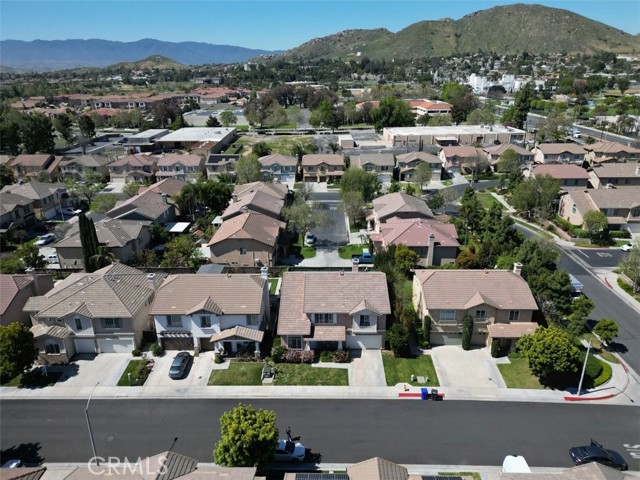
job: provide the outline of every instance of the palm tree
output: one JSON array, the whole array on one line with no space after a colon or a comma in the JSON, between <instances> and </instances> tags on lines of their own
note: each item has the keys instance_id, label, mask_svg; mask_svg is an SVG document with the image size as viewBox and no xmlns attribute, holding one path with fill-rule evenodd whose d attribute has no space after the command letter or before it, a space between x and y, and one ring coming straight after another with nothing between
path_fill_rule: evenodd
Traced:
<instances>
[{"instance_id":1,"label":"palm tree","mask_svg":"<svg viewBox=\"0 0 640 480\"><path fill-rule=\"evenodd\" d=\"M97 250L97 253L89 258L89 261L94 268L94 271L105 267L115 262L116 258L114 254L109 251L109 247L105 245L100 245Z\"/></svg>"}]
</instances>

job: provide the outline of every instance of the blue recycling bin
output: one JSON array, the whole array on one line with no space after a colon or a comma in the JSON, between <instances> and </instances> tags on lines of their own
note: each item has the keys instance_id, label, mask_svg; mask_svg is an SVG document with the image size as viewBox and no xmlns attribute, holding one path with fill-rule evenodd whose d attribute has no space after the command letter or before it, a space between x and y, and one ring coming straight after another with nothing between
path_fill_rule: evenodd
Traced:
<instances>
[{"instance_id":1,"label":"blue recycling bin","mask_svg":"<svg viewBox=\"0 0 640 480\"><path fill-rule=\"evenodd\" d=\"M424 400L428 400L429 397L428 388L421 388L421 399Z\"/></svg>"}]
</instances>

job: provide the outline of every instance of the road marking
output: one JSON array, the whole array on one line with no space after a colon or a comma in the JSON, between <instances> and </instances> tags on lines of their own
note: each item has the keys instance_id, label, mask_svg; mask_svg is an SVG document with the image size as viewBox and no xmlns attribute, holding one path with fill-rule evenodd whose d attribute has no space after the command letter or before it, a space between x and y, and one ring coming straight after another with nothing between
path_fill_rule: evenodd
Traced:
<instances>
[{"instance_id":1,"label":"road marking","mask_svg":"<svg viewBox=\"0 0 640 480\"><path fill-rule=\"evenodd\" d=\"M578 250L579 253L583 255L587 258L588 258L590 257L581 250Z\"/></svg>"},{"instance_id":2,"label":"road marking","mask_svg":"<svg viewBox=\"0 0 640 480\"><path fill-rule=\"evenodd\" d=\"M597 252L596 254L600 257L605 257L603 258L612 257L612 254L604 252Z\"/></svg>"}]
</instances>

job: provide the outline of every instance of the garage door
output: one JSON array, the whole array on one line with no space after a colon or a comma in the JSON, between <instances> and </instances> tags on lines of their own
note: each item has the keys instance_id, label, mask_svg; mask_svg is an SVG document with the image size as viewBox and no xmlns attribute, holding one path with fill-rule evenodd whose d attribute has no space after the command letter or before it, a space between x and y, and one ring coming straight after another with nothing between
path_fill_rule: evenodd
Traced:
<instances>
[{"instance_id":1,"label":"garage door","mask_svg":"<svg viewBox=\"0 0 640 480\"><path fill-rule=\"evenodd\" d=\"M76 353L95 353L96 351L95 344L95 340L92 338L79 339L75 338L74 342Z\"/></svg>"},{"instance_id":2,"label":"garage door","mask_svg":"<svg viewBox=\"0 0 640 480\"><path fill-rule=\"evenodd\" d=\"M194 345L192 337L181 337L179 338L162 338L162 345L165 350L194 350Z\"/></svg>"},{"instance_id":3,"label":"garage door","mask_svg":"<svg viewBox=\"0 0 640 480\"><path fill-rule=\"evenodd\" d=\"M462 334L437 334L431 333L430 343L433 345L462 345Z\"/></svg>"},{"instance_id":4,"label":"garage door","mask_svg":"<svg viewBox=\"0 0 640 480\"><path fill-rule=\"evenodd\" d=\"M352 336L347 336L346 341L346 345L348 349L382 349L382 335L354 335Z\"/></svg>"},{"instance_id":5,"label":"garage door","mask_svg":"<svg viewBox=\"0 0 640 480\"><path fill-rule=\"evenodd\" d=\"M101 353L130 353L134 348L134 343L133 339L99 339L98 342L99 349Z\"/></svg>"}]
</instances>

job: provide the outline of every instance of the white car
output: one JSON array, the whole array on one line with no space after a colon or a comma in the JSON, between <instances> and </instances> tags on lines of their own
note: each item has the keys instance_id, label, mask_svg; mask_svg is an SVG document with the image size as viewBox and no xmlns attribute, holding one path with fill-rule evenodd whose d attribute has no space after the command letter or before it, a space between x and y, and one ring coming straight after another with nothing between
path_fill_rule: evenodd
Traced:
<instances>
[{"instance_id":1,"label":"white car","mask_svg":"<svg viewBox=\"0 0 640 480\"><path fill-rule=\"evenodd\" d=\"M82 210L73 208L72 207L68 207L61 210L64 215L68 215L73 216L82 213Z\"/></svg>"},{"instance_id":2,"label":"white car","mask_svg":"<svg viewBox=\"0 0 640 480\"><path fill-rule=\"evenodd\" d=\"M630 243L623 245L621 248L621 250L627 252L632 250L634 246L632 243Z\"/></svg>"},{"instance_id":3,"label":"white car","mask_svg":"<svg viewBox=\"0 0 640 480\"><path fill-rule=\"evenodd\" d=\"M282 461L289 462L294 461L301 462L304 460L306 453L306 449L302 443L285 440L280 440L274 456L274 461Z\"/></svg>"},{"instance_id":4,"label":"white car","mask_svg":"<svg viewBox=\"0 0 640 480\"><path fill-rule=\"evenodd\" d=\"M305 236L304 243L305 246L312 246L315 244L316 240L316 239L315 235L311 232L307 232Z\"/></svg>"},{"instance_id":5,"label":"white car","mask_svg":"<svg viewBox=\"0 0 640 480\"><path fill-rule=\"evenodd\" d=\"M55 239L54 235L52 234L47 234L45 235L39 236L37 241L35 243L36 246L43 246L48 244L54 241Z\"/></svg>"}]
</instances>

